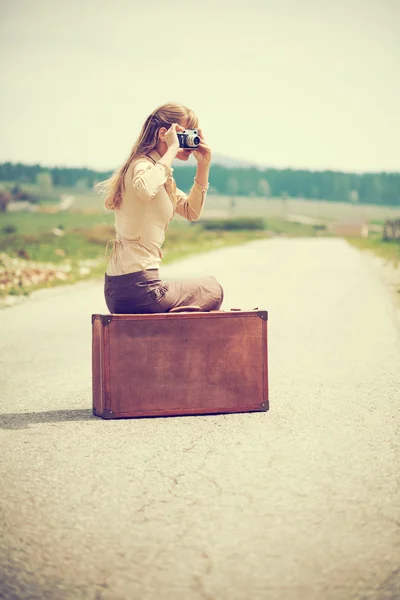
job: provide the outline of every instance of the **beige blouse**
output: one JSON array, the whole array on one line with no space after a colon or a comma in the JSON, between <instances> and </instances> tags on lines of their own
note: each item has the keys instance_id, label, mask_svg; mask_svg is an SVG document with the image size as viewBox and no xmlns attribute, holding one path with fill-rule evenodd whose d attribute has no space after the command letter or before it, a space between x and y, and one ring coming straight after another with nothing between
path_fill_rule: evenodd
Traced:
<instances>
[{"instance_id":1,"label":"beige blouse","mask_svg":"<svg viewBox=\"0 0 400 600\"><path fill-rule=\"evenodd\" d=\"M202 211L208 186L202 186L195 180L189 195L176 188L176 184L173 175L173 168L162 163L162 158L157 151L153 150L147 157L141 157L131 164L125 176L125 190L120 207L115 210L115 222L116 236L107 269L107 275L118 275L150 269L159 268L163 257L161 249L165 239L165 232L175 213L177 213L190 221L198 220Z\"/></svg>"}]
</instances>

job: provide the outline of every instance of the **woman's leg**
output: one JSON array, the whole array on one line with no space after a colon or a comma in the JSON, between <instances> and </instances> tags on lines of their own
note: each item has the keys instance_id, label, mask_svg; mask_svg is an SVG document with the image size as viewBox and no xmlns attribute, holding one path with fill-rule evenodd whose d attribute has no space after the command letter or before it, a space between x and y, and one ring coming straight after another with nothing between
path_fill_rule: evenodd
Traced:
<instances>
[{"instance_id":1,"label":"woman's leg","mask_svg":"<svg viewBox=\"0 0 400 600\"><path fill-rule=\"evenodd\" d=\"M157 270L148 270L148 271L116 276L105 276L104 292L106 303L110 313L121 314L165 313L173 308L191 305L199 306L202 311L218 310L222 306L223 296L223 288L213 276L180 280L160 281Z\"/></svg>"},{"instance_id":2,"label":"woman's leg","mask_svg":"<svg viewBox=\"0 0 400 600\"><path fill-rule=\"evenodd\" d=\"M167 290L162 298L150 305L147 312L167 312L173 308L192 305L199 306L202 311L219 310L222 304L224 295L222 287L214 277L210 276L209 277L195 278L180 280L164 281L167 287Z\"/></svg>"},{"instance_id":3,"label":"woman's leg","mask_svg":"<svg viewBox=\"0 0 400 600\"><path fill-rule=\"evenodd\" d=\"M105 300L110 313L115 314L138 314L152 312L149 308L164 296L167 286L160 280L156 269L151 269L146 271L131 273L122 275L112 276L105 275L104 292Z\"/></svg>"}]
</instances>

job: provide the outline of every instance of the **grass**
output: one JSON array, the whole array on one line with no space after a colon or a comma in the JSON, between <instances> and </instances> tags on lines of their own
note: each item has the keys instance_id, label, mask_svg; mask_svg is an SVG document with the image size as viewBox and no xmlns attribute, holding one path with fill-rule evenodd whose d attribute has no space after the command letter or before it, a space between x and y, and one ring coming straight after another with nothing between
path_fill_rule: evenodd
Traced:
<instances>
[{"instance_id":1,"label":"grass","mask_svg":"<svg viewBox=\"0 0 400 600\"><path fill-rule=\"evenodd\" d=\"M99 212L95 214L67 211L57 213L37 212L9 212L0 214L0 236L3 236L5 227L10 226L14 227L19 235L31 234L38 235L44 232L50 231L56 227L60 227L66 230L81 228L88 228L99 225L112 225L114 218L113 214Z\"/></svg>"},{"instance_id":2,"label":"grass","mask_svg":"<svg viewBox=\"0 0 400 600\"><path fill-rule=\"evenodd\" d=\"M381 235L376 233L371 233L368 238L356 238L350 237L346 238L349 243L362 250L370 251L391 263L396 267L400 267L400 243L395 241L383 241Z\"/></svg>"},{"instance_id":3,"label":"grass","mask_svg":"<svg viewBox=\"0 0 400 600\"><path fill-rule=\"evenodd\" d=\"M367 251L371 252L375 255L380 257L396 269L394 276L393 288L397 291L399 301L400 299L400 242L392 241L383 241L381 235L382 234L373 233L367 238L346 238L348 242L363 251Z\"/></svg>"},{"instance_id":4,"label":"grass","mask_svg":"<svg viewBox=\"0 0 400 600\"><path fill-rule=\"evenodd\" d=\"M105 254L107 241L114 239L113 215L66 213L51 214L35 213L17 213L0 215L0 284L3 276L3 285L0 291L0 296L25 294L36 289L75 282L85 278L103 277L109 259ZM166 241L163 247L164 264L191 255L230 245L241 244L251 240L265 238L266 231L204 231L201 225L178 221L169 227ZM51 269L61 275L42 281L31 284L26 270L33 274L34 269ZM9 256L15 263L10 265ZM4 271L12 273L9 277Z\"/></svg>"},{"instance_id":5,"label":"grass","mask_svg":"<svg viewBox=\"0 0 400 600\"><path fill-rule=\"evenodd\" d=\"M385 219L400 216L400 208L375 206L355 206L350 204L292 199L284 200L273 198L236 198L233 207L231 198L209 195L203 215L205 222L191 224L179 217L175 217L168 230L163 250L165 264L193 254L276 235L283 235L292 237L326 235L326 232L318 232L314 226L296 222L295 216L300 215L321 220L326 223L343 220L362 219L375 226L369 238L346 238L350 243L363 250L370 250L395 264L400 265L400 245L393 242L382 242L380 229ZM34 263L47 263L54 268L65 269L68 278L38 283L28 287L17 284L11 289L14 294L27 293L36 288L75 282L86 277L102 277L108 261L105 251L107 241L114 238L114 214L103 209L101 199L93 192L82 193L63 188L62 192L75 196L75 201L68 211L52 212L55 208L47 204L39 205L37 212L11 212L0 214L0 252L26 261L28 266ZM265 230L204 230L211 219L222 220L243 218L260 219ZM10 288L0 290L0 296L10 293ZM63 235L57 236L53 229L61 230ZM30 186L30 191L35 192L34 186ZM0 282L1 278L1 261L0 257Z\"/></svg>"},{"instance_id":6,"label":"grass","mask_svg":"<svg viewBox=\"0 0 400 600\"><path fill-rule=\"evenodd\" d=\"M389 218L400 218L400 207L392 206L370 205L345 202L336 202L321 200L310 200L302 198L289 198L285 200L278 197L263 198L259 197L231 197L208 194L204 215L216 211L224 211L231 216L260 216L267 218L285 219L286 215L297 214L328 221L357 219L380 223ZM102 212L102 199L94 190L81 191L73 187L55 186L52 195L59 198L62 193L74 197L74 202L71 208L73 212ZM35 184L20 184L22 189L38 196L40 188ZM11 189L15 182L7 182L1 181L0 189ZM232 209L232 200L235 205Z\"/></svg>"}]
</instances>

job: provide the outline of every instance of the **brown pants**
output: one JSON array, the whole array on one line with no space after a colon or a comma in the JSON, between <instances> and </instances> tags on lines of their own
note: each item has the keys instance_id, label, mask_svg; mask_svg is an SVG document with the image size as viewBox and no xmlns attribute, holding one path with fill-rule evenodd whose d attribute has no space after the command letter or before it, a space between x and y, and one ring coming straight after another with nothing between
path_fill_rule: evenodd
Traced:
<instances>
[{"instance_id":1,"label":"brown pants","mask_svg":"<svg viewBox=\"0 0 400 600\"><path fill-rule=\"evenodd\" d=\"M160 313L166 312L176 307L192 305L200 306L202 311L219 310L223 300L223 289L213 276L192 279L164 281L160 280L158 269L150 269L145 271L114 276L105 275L105 283L104 290L106 303L110 313L115 314Z\"/></svg>"}]
</instances>

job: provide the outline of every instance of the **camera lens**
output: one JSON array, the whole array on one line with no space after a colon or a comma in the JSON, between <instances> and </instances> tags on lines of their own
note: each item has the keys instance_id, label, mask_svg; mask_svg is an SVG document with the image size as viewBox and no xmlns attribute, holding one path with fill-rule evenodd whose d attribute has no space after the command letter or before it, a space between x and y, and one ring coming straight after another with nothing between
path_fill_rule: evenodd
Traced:
<instances>
[{"instance_id":1,"label":"camera lens","mask_svg":"<svg viewBox=\"0 0 400 600\"><path fill-rule=\"evenodd\" d=\"M200 142L200 138L198 136L192 135L188 135L186 139L187 148L188 147L196 147L198 146Z\"/></svg>"}]
</instances>

